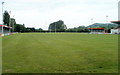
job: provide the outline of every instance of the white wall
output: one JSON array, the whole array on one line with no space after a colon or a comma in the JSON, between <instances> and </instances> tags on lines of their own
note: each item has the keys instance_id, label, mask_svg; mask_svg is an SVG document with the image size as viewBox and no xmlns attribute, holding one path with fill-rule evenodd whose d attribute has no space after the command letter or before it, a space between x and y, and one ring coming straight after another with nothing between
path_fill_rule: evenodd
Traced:
<instances>
[{"instance_id":1,"label":"white wall","mask_svg":"<svg viewBox=\"0 0 120 75\"><path fill-rule=\"evenodd\" d=\"M120 29L111 29L111 34L120 34Z\"/></svg>"}]
</instances>

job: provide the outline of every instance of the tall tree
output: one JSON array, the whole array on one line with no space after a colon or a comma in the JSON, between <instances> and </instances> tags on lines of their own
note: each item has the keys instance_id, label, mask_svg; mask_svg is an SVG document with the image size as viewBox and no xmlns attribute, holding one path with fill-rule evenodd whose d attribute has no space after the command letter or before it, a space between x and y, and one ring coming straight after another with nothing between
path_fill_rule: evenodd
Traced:
<instances>
[{"instance_id":1,"label":"tall tree","mask_svg":"<svg viewBox=\"0 0 120 75\"><path fill-rule=\"evenodd\" d=\"M67 28L63 21L62 20L58 20L60 21L54 22L50 24L48 29L50 30L48 31L56 31L54 30L59 31L65 31Z\"/></svg>"},{"instance_id":2,"label":"tall tree","mask_svg":"<svg viewBox=\"0 0 120 75\"><path fill-rule=\"evenodd\" d=\"M10 26L12 27L12 31L14 31L16 23L15 19L14 18L10 18Z\"/></svg>"},{"instance_id":3,"label":"tall tree","mask_svg":"<svg viewBox=\"0 0 120 75\"><path fill-rule=\"evenodd\" d=\"M10 20L10 16L8 12L6 10L3 15L3 23L8 26L9 26Z\"/></svg>"}]
</instances>

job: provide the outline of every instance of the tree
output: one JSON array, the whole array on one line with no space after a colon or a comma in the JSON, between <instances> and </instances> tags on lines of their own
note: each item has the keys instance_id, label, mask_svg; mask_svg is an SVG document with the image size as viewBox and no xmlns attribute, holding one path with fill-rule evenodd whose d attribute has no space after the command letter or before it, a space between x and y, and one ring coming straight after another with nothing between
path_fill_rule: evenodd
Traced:
<instances>
[{"instance_id":1,"label":"tree","mask_svg":"<svg viewBox=\"0 0 120 75\"><path fill-rule=\"evenodd\" d=\"M10 18L10 26L12 27L12 31L14 31L16 23L15 19L14 18Z\"/></svg>"},{"instance_id":2,"label":"tree","mask_svg":"<svg viewBox=\"0 0 120 75\"><path fill-rule=\"evenodd\" d=\"M8 26L9 26L10 20L10 16L8 12L6 10L3 15L3 23Z\"/></svg>"},{"instance_id":3,"label":"tree","mask_svg":"<svg viewBox=\"0 0 120 75\"><path fill-rule=\"evenodd\" d=\"M40 33L42 31L44 30L41 28L38 29Z\"/></svg>"},{"instance_id":4,"label":"tree","mask_svg":"<svg viewBox=\"0 0 120 75\"><path fill-rule=\"evenodd\" d=\"M43 32L43 29L41 28L37 29L35 29L35 32Z\"/></svg>"},{"instance_id":5,"label":"tree","mask_svg":"<svg viewBox=\"0 0 120 75\"><path fill-rule=\"evenodd\" d=\"M36 31L34 27L33 28L27 27L26 30L26 32L35 32Z\"/></svg>"},{"instance_id":6,"label":"tree","mask_svg":"<svg viewBox=\"0 0 120 75\"><path fill-rule=\"evenodd\" d=\"M81 26L72 28L66 30L66 32L89 32L89 28L88 30L87 27L83 26Z\"/></svg>"},{"instance_id":7,"label":"tree","mask_svg":"<svg viewBox=\"0 0 120 75\"><path fill-rule=\"evenodd\" d=\"M58 20L60 21L54 22L50 24L48 29L50 30L48 31L56 31L54 30L59 31L61 31L59 32L64 31L68 28L67 27L62 20Z\"/></svg>"},{"instance_id":8,"label":"tree","mask_svg":"<svg viewBox=\"0 0 120 75\"><path fill-rule=\"evenodd\" d=\"M25 27L23 23L23 25L19 24L16 24L15 27L15 32L25 32Z\"/></svg>"}]
</instances>

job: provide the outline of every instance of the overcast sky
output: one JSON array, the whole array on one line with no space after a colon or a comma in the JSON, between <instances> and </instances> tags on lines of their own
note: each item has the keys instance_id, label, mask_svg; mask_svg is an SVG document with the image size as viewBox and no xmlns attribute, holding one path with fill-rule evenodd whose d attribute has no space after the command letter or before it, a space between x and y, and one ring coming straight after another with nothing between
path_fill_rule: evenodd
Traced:
<instances>
[{"instance_id":1,"label":"overcast sky","mask_svg":"<svg viewBox=\"0 0 120 75\"><path fill-rule=\"evenodd\" d=\"M11 11L11 12L10 16L15 18L17 23L20 24L25 24L26 27L33 27L37 28L48 29L49 24L56 21L61 20L63 20L65 24L66 24L68 28L71 28L80 26L84 25L87 26L91 24L92 24L91 19L92 17L93 19L93 23L105 23L106 21L106 16L108 16L108 20L109 22L111 21L118 20L118 1L120 0L2 0L1 2L3 1L5 2L4 6L4 10ZM0 4L0 9L2 13L2 4ZM0 14L1 15L1 12ZM3 16L0 16L1 17Z\"/></svg>"}]
</instances>

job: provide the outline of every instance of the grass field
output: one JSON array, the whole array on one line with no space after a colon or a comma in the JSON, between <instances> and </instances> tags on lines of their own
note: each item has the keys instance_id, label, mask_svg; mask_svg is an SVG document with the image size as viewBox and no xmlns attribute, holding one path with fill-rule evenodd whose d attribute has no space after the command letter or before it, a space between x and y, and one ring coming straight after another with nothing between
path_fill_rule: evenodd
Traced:
<instances>
[{"instance_id":1,"label":"grass field","mask_svg":"<svg viewBox=\"0 0 120 75\"><path fill-rule=\"evenodd\" d=\"M105 34L107 35L101 34L89 34L71 33L18 33L20 34L16 34L8 36L3 37L2 41L3 43L3 73L117 73L118 71L118 35L113 35Z\"/></svg>"},{"instance_id":2,"label":"grass field","mask_svg":"<svg viewBox=\"0 0 120 75\"><path fill-rule=\"evenodd\" d=\"M2 72L2 37L0 37L0 75Z\"/></svg>"}]
</instances>

